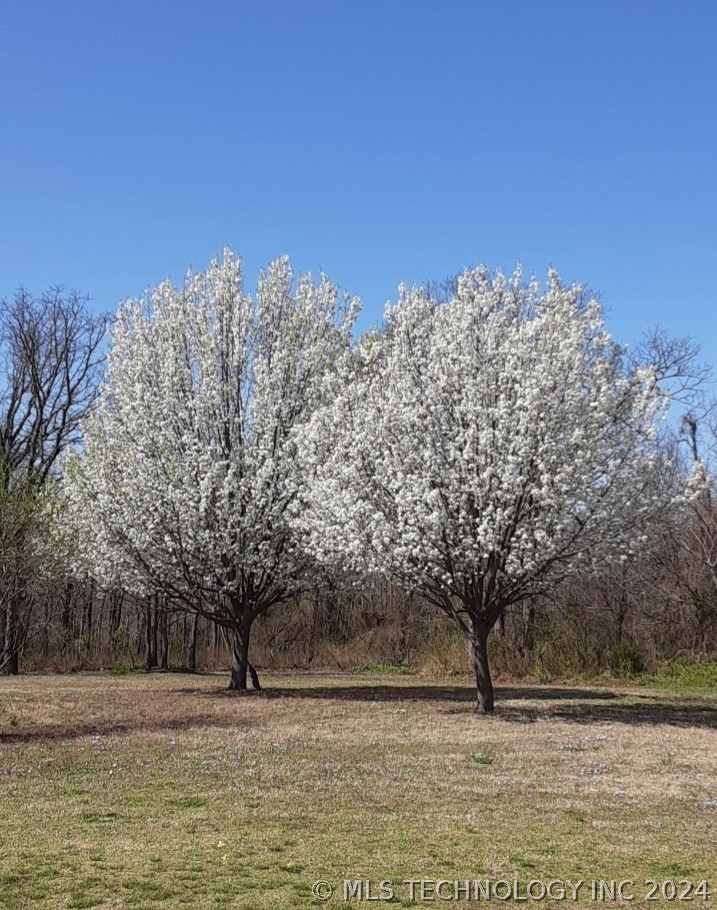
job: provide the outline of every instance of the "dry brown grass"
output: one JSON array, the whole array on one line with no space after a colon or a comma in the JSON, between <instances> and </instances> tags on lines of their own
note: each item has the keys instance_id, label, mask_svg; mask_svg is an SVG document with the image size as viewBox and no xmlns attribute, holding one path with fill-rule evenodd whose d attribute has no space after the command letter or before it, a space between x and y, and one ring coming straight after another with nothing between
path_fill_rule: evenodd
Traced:
<instances>
[{"instance_id":1,"label":"dry brown grass","mask_svg":"<svg viewBox=\"0 0 717 910\"><path fill-rule=\"evenodd\" d=\"M264 694L241 696L226 693L224 676L88 675L0 679L0 908L286 908L318 906L310 891L313 880L326 879L340 890L327 906L340 904L343 879L394 879L399 905L409 904L404 878L447 879L633 879L640 899L645 878L709 880L717 900L717 700L567 687L501 687L495 717L476 716L470 685L445 685L409 677L293 675L267 677ZM592 905L585 890L576 906Z\"/></svg>"}]
</instances>

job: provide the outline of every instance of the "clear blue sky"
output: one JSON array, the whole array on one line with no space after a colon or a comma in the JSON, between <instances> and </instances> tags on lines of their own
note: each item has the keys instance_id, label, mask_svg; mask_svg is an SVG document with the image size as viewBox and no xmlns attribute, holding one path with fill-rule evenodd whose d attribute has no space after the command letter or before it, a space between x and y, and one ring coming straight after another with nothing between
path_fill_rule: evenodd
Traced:
<instances>
[{"instance_id":1,"label":"clear blue sky","mask_svg":"<svg viewBox=\"0 0 717 910\"><path fill-rule=\"evenodd\" d=\"M108 308L168 275L179 280L187 264L201 269L226 243L244 255L250 286L260 266L286 251L298 269L322 269L364 301L363 327L376 320L399 280L440 279L478 261L511 270L518 259L542 277L552 262L566 279L582 281L601 293L613 331L621 340L634 341L649 324L660 323L674 334L692 334L703 343L704 358L717 363L717 3L648 1L412 2L354 0L275 2L94 2L5 0L0 11L0 296L23 284L36 293L57 282L89 293L97 307Z\"/></svg>"}]
</instances>

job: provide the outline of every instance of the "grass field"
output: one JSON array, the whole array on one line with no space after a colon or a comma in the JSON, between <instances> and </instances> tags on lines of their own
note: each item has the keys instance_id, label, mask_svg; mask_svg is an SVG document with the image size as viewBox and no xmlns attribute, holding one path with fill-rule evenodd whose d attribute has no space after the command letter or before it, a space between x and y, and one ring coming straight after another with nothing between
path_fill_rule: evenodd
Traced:
<instances>
[{"instance_id":1,"label":"grass field","mask_svg":"<svg viewBox=\"0 0 717 910\"><path fill-rule=\"evenodd\" d=\"M493 718L474 714L471 685L441 685L410 676L266 675L264 694L237 696L224 691L225 677L168 674L94 675L0 679L0 908L240 908L248 910L357 905L357 895L344 902L343 880L372 880L374 897L382 880L392 880L395 906L431 905L432 881L519 881L519 895L530 881L585 880L571 906L593 906L592 881L635 881L622 892L632 907L661 905L645 900L648 879L681 881L711 882L711 905L717 904L717 699L644 690L620 691L582 687L498 687L498 708ZM450 884L439 891L448 906L475 906ZM315 880L324 880L337 889L323 905L311 892ZM423 895L416 884L412 901L407 879L426 879ZM705 903L693 893L692 906Z\"/></svg>"}]
</instances>

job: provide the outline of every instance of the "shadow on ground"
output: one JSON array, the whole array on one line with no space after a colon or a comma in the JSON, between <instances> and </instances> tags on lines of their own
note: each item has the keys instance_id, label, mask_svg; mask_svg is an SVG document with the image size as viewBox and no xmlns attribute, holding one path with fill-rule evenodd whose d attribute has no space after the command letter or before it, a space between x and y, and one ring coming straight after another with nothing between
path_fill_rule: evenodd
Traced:
<instances>
[{"instance_id":1,"label":"shadow on ground","mask_svg":"<svg viewBox=\"0 0 717 910\"><path fill-rule=\"evenodd\" d=\"M685 696L633 695L603 690L568 687L500 686L496 686L496 703L495 718L504 721L522 723L553 719L570 723L587 724L611 722L635 725L661 725L717 729L717 700ZM272 687L257 693L247 692L243 697L251 696L267 699L323 699L352 702L434 702L439 710L467 714L472 713L476 692L469 686L367 685L363 686L320 686ZM234 698L238 694L227 690L180 689L178 693L206 698Z\"/></svg>"},{"instance_id":2,"label":"shadow on ground","mask_svg":"<svg viewBox=\"0 0 717 910\"><path fill-rule=\"evenodd\" d=\"M616 701L612 703L580 702L568 705L552 705L546 710L512 705L498 706L497 713L502 720L519 723L533 722L540 719L550 719L579 724L619 723L638 726L644 725L710 729L717 730L717 704L705 702L697 703L693 701L659 701L653 697L641 696L627 701Z\"/></svg>"},{"instance_id":3,"label":"shadow on ground","mask_svg":"<svg viewBox=\"0 0 717 910\"><path fill-rule=\"evenodd\" d=\"M0 729L0 744L25 743L37 741L57 741L72 740L86 736L116 736L141 732L158 733L168 733L185 731L200 728L215 728L237 730L255 726L251 721L234 716L220 717L199 712L194 714L176 717L168 716L159 716L152 718L139 718L123 719L115 722L110 719L84 720L75 723L71 720L61 724L33 724L8 731Z\"/></svg>"},{"instance_id":4,"label":"shadow on ground","mask_svg":"<svg viewBox=\"0 0 717 910\"><path fill-rule=\"evenodd\" d=\"M297 711L301 712L301 702L307 700L328 700L336 702L391 703L431 703L437 712L473 716L478 723L489 719L473 713L475 691L469 686L421 685L340 685L274 687L258 692L236 693L227 689L186 687L163 691L161 701L152 695L151 708L145 703L139 712L122 713L115 718L100 716L69 717L63 722L32 723L15 728L0 728L0 744L24 743L41 740L50 741L72 740L85 736L125 735L140 732L170 733L200 728L236 730L265 725L267 717L253 719L250 711L237 716L236 712L217 710L217 702L243 699L269 701L283 699L295 702ZM496 686L496 712L490 720L520 724L549 720L578 724L615 723L690 728L717 729L717 699L670 695L636 695L598 689L550 686L500 686ZM199 700L214 703L214 710L209 711L197 704Z\"/></svg>"}]
</instances>

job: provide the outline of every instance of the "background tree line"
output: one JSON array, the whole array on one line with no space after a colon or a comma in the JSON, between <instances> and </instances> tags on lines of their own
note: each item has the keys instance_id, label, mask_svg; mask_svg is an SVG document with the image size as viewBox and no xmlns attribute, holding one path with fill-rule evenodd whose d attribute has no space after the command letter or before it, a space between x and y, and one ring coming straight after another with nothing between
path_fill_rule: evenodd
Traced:
<instances>
[{"instance_id":1,"label":"background tree line","mask_svg":"<svg viewBox=\"0 0 717 910\"><path fill-rule=\"evenodd\" d=\"M695 547L696 528L684 528L682 540L670 530L659 550L646 559L588 578L576 578L557 589L553 598L537 597L509 610L489 643L494 667L500 673L545 679L609 673L619 675L658 671L665 662L682 657L692 662L714 660L717 653L717 591L712 572L700 552L704 543L711 547L717 532L717 515L712 512L710 538ZM159 600L139 599L121 589L103 590L94 583L59 574L34 585L30 609L23 616L22 666L27 670L57 672L108 669L124 672L133 667L185 670L226 668L229 657L228 634L210 621ZM452 625L419 596L408 596L386 583L357 592L351 585L328 584L291 601L281 612L257 620L252 657L258 668L350 670L363 667L405 668L438 674L469 673L467 653Z\"/></svg>"}]
</instances>

